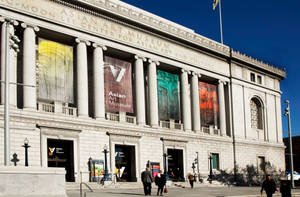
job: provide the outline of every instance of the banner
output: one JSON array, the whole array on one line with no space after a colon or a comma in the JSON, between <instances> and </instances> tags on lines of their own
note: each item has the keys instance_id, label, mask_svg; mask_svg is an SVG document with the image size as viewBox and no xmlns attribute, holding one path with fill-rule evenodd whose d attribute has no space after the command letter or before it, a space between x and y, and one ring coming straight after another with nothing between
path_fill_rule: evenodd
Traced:
<instances>
[{"instance_id":1,"label":"banner","mask_svg":"<svg viewBox=\"0 0 300 197\"><path fill-rule=\"evenodd\" d=\"M157 74L158 98L159 116L160 120L168 120L172 119L176 120L180 120L179 94L178 87L179 86L178 79L178 75L169 73L158 69Z\"/></svg>"},{"instance_id":2,"label":"banner","mask_svg":"<svg viewBox=\"0 0 300 197\"><path fill-rule=\"evenodd\" d=\"M105 65L104 75L105 85L105 93L106 111L115 112L126 112L133 113L133 107L132 84L132 70L131 63L117 59L106 56L104 57Z\"/></svg>"},{"instance_id":3,"label":"banner","mask_svg":"<svg viewBox=\"0 0 300 197\"><path fill-rule=\"evenodd\" d=\"M218 118L219 110L217 92L217 85L207 83L203 82L199 82L199 88L200 104L201 124L201 125L206 126L211 126L209 125L218 126Z\"/></svg>"},{"instance_id":4,"label":"banner","mask_svg":"<svg viewBox=\"0 0 300 197\"><path fill-rule=\"evenodd\" d=\"M74 103L73 77L73 47L40 38L38 40L38 69L37 73L38 97L40 99L55 101L59 101L69 103Z\"/></svg>"}]
</instances>

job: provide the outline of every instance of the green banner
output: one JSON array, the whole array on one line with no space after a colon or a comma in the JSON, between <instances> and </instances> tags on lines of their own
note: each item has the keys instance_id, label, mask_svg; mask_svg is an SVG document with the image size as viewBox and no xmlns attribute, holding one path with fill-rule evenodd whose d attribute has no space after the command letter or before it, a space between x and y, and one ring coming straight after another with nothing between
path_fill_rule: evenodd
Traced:
<instances>
[{"instance_id":1,"label":"green banner","mask_svg":"<svg viewBox=\"0 0 300 197\"><path fill-rule=\"evenodd\" d=\"M179 94L178 87L179 86L178 79L178 75L169 73L158 69L157 74L158 98L158 100L159 116L160 120L168 120L172 119L176 120L180 120Z\"/></svg>"}]
</instances>

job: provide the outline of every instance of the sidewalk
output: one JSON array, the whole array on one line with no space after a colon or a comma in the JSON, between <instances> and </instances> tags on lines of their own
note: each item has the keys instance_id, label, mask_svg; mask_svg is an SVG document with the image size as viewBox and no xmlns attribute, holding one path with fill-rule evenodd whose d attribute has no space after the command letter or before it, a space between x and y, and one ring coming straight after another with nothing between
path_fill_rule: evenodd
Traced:
<instances>
[{"instance_id":1,"label":"sidewalk","mask_svg":"<svg viewBox=\"0 0 300 197\"><path fill-rule=\"evenodd\" d=\"M168 187L168 193L164 194L164 196L177 197L261 197L260 192L260 187L247 187L225 186L221 186L223 187L217 186L218 187L210 186L198 186L202 184L199 184L193 189L187 187L183 188L179 187ZM131 188L127 189L121 188L106 188L102 189L98 189L93 192L87 192L85 197L129 197L144 196L143 189L141 188ZM79 190L69 190L67 193L69 197L80 197ZM300 197L300 189L294 189L293 192L293 196ZM152 196L156 196L156 188L152 188ZM272 196L276 197L281 196L279 192ZM261 196L266 197L265 193ZM88 190L84 190L85 192ZM84 197L84 192L83 195Z\"/></svg>"}]
</instances>

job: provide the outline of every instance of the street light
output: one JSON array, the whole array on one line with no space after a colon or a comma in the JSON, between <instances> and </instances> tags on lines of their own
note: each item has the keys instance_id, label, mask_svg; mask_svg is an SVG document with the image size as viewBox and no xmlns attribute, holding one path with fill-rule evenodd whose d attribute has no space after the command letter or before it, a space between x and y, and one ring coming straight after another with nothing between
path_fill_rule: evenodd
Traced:
<instances>
[{"instance_id":1,"label":"street light","mask_svg":"<svg viewBox=\"0 0 300 197\"><path fill-rule=\"evenodd\" d=\"M105 164L104 172L104 176L103 180L104 182L107 181L111 181L111 178L109 177L107 163L107 153L109 153L107 145L105 144L103 148L105 150L103 152L105 156L105 162L104 166Z\"/></svg>"},{"instance_id":2,"label":"street light","mask_svg":"<svg viewBox=\"0 0 300 197\"><path fill-rule=\"evenodd\" d=\"M294 179L293 174L294 174L293 157L292 143L291 126L290 115L290 111L289 100L285 100L285 102L287 105L286 109L285 107L285 111L284 115L287 116L288 120L288 127L289 143L290 159L290 172L291 178L292 188L295 188Z\"/></svg>"},{"instance_id":3,"label":"street light","mask_svg":"<svg viewBox=\"0 0 300 197\"><path fill-rule=\"evenodd\" d=\"M27 145L29 144L29 140L26 138L25 137L24 144L25 145L21 146L25 148L25 165L27 168L28 164L28 148L32 146Z\"/></svg>"},{"instance_id":4,"label":"street light","mask_svg":"<svg viewBox=\"0 0 300 197\"><path fill-rule=\"evenodd\" d=\"M19 52L19 46L15 43L19 43L20 41L17 36L13 35L11 35L10 28L11 30L11 25L18 25L18 22L12 19L6 18L2 18L1 16L0 21L4 22L5 28L5 82L4 80L5 88L5 94L4 121L4 131L5 129L4 136L4 165L9 166L10 164L10 132L9 121L10 123L9 116L9 104L10 78L10 50L11 48L15 50L17 52Z\"/></svg>"},{"instance_id":5,"label":"street light","mask_svg":"<svg viewBox=\"0 0 300 197\"><path fill-rule=\"evenodd\" d=\"M200 183L200 177L199 164L199 154L200 153L196 152L197 158L196 156L195 162L197 166L197 170L198 180Z\"/></svg>"}]
</instances>

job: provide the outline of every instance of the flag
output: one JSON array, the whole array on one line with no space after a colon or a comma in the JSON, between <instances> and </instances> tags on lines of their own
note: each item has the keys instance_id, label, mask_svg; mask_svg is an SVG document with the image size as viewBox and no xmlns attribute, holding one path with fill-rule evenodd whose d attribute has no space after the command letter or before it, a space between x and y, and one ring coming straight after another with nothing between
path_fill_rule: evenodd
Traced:
<instances>
[{"instance_id":1,"label":"flag","mask_svg":"<svg viewBox=\"0 0 300 197\"><path fill-rule=\"evenodd\" d=\"M218 5L219 4L219 0L213 0L213 10L215 10L215 9Z\"/></svg>"}]
</instances>

